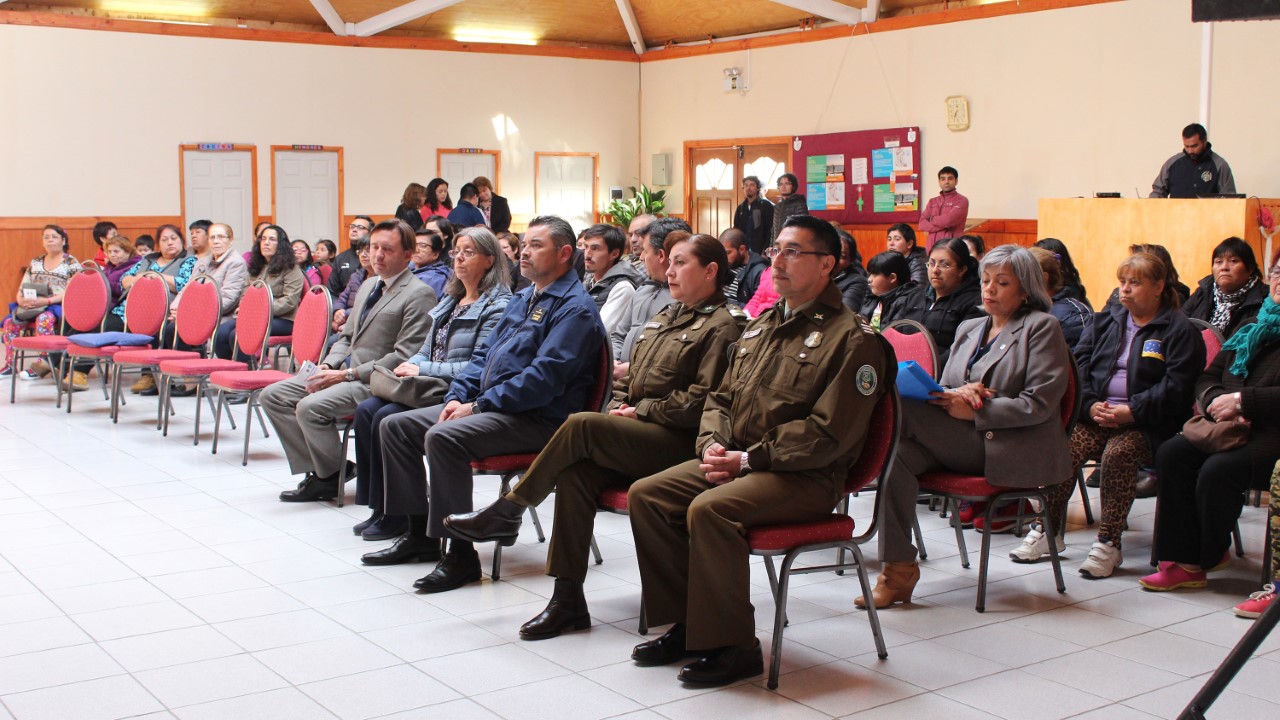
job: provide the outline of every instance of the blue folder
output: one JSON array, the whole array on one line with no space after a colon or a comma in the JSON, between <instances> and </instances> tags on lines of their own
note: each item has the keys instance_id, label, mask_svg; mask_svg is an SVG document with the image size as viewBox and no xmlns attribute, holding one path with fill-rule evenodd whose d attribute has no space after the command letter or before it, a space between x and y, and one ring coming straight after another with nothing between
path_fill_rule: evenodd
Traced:
<instances>
[{"instance_id":1,"label":"blue folder","mask_svg":"<svg viewBox=\"0 0 1280 720\"><path fill-rule=\"evenodd\" d=\"M919 401L926 401L934 399L930 393L943 391L942 387L915 361L900 361L898 365L897 388L901 397Z\"/></svg>"}]
</instances>

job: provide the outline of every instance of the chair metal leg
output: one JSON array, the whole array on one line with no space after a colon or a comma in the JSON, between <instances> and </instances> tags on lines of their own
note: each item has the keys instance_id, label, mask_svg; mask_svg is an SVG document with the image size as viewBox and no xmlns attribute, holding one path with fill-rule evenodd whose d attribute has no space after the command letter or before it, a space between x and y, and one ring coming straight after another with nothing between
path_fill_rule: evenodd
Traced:
<instances>
[{"instance_id":1,"label":"chair metal leg","mask_svg":"<svg viewBox=\"0 0 1280 720\"><path fill-rule=\"evenodd\" d=\"M1048 513L1044 513L1042 520L1046 534L1049 539L1050 561L1054 572L1056 587L1059 593L1065 593L1065 584L1061 567L1060 555L1057 549L1057 524L1060 518L1050 518ZM1047 506L1047 501L1043 494L1037 498L1043 507Z\"/></svg>"},{"instance_id":2,"label":"chair metal leg","mask_svg":"<svg viewBox=\"0 0 1280 720\"><path fill-rule=\"evenodd\" d=\"M55 365L51 363L53 370L53 375L55 380L56 400L56 408L60 410L62 406L63 382L63 365L67 357L67 352L62 352L60 361Z\"/></svg>"},{"instance_id":3,"label":"chair metal leg","mask_svg":"<svg viewBox=\"0 0 1280 720\"><path fill-rule=\"evenodd\" d=\"M117 368L111 378L111 392L109 398L107 398L110 402L110 408L109 413L113 423L118 423L119 389L122 372Z\"/></svg>"},{"instance_id":4,"label":"chair metal leg","mask_svg":"<svg viewBox=\"0 0 1280 720\"><path fill-rule=\"evenodd\" d=\"M22 350L16 350L14 356L11 368L11 392L10 403L13 404L16 402L16 380L22 360L24 356Z\"/></svg>"},{"instance_id":5,"label":"chair metal leg","mask_svg":"<svg viewBox=\"0 0 1280 720\"><path fill-rule=\"evenodd\" d=\"M67 388L66 400L67 400L66 411L69 415L72 411L72 399L74 396L74 390L69 385ZM65 354L67 370L73 373L74 371L74 364L71 360L69 354ZM71 375L67 377L74 377Z\"/></svg>"},{"instance_id":6,"label":"chair metal leg","mask_svg":"<svg viewBox=\"0 0 1280 720\"><path fill-rule=\"evenodd\" d=\"M602 564L603 560L594 535L593 533L591 540L590 547L594 560L594 564L598 565Z\"/></svg>"},{"instance_id":7,"label":"chair metal leg","mask_svg":"<svg viewBox=\"0 0 1280 720\"><path fill-rule=\"evenodd\" d=\"M530 505L527 509L531 519L534 525L539 542L546 542L546 538L536 508Z\"/></svg>"},{"instance_id":8,"label":"chair metal leg","mask_svg":"<svg viewBox=\"0 0 1280 720\"><path fill-rule=\"evenodd\" d=\"M345 484L348 479L347 474L347 458L349 447L350 436L354 428L354 421L347 424L342 434L341 453L341 462L340 466L338 487L336 497L336 506L340 508L344 506L345 496Z\"/></svg>"},{"instance_id":9,"label":"chair metal leg","mask_svg":"<svg viewBox=\"0 0 1280 720\"><path fill-rule=\"evenodd\" d=\"M859 580L868 615L868 620L876 646L878 658L885 659L888 653L884 640L875 604L872 600L872 594L871 586L861 551L855 543L849 547L855 558Z\"/></svg>"},{"instance_id":10,"label":"chair metal leg","mask_svg":"<svg viewBox=\"0 0 1280 720\"><path fill-rule=\"evenodd\" d=\"M970 565L967 548L958 512L958 501L948 498L945 504L949 505L954 502L957 506L951 510L951 523L955 531L963 569L969 569ZM990 514L990 503L986 511Z\"/></svg>"},{"instance_id":11,"label":"chair metal leg","mask_svg":"<svg viewBox=\"0 0 1280 720\"><path fill-rule=\"evenodd\" d=\"M638 626L637 630L639 635L647 635L648 629L644 606L643 595L641 598Z\"/></svg>"},{"instance_id":12,"label":"chair metal leg","mask_svg":"<svg viewBox=\"0 0 1280 720\"><path fill-rule=\"evenodd\" d=\"M491 576L492 581L498 581L500 577L501 559L503 547L499 542L494 544L495 549L492 563Z\"/></svg>"},{"instance_id":13,"label":"chair metal leg","mask_svg":"<svg viewBox=\"0 0 1280 720\"><path fill-rule=\"evenodd\" d=\"M1239 526L1239 521L1237 520L1232 529L1232 535L1237 556L1242 558L1245 556L1245 552Z\"/></svg>"},{"instance_id":14,"label":"chair metal leg","mask_svg":"<svg viewBox=\"0 0 1280 720\"><path fill-rule=\"evenodd\" d=\"M257 404L257 392L251 392L247 401L246 416L246 427L242 460L242 466L247 466L248 453L251 435L253 414Z\"/></svg>"},{"instance_id":15,"label":"chair metal leg","mask_svg":"<svg viewBox=\"0 0 1280 720\"><path fill-rule=\"evenodd\" d=\"M1091 501L1082 468L1076 471L1076 479L1084 507L1085 516L1087 525L1092 526L1095 524L1095 519L1091 504Z\"/></svg>"},{"instance_id":16,"label":"chair metal leg","mask_svg":"<svg viewBox=\"0 0 1280 720\"><path fill-rule=\"evenodd\" d=\"M783 557L780 578L775 577L771 556L765 557L775 601L775 612L768 680L767 685L769 689L776 690L778 683L784 629L787 623L786 612L788 582L791 567L797 554L794 548Z\"/></svg>"},{"instance_id":17,"label":"chair metal leg","mask_svg":"<svg viewBox=\"0 0 1280 720\"><path fill-rule=\"evenodd\" d=\"M982 533L982 539L980 553L979 581L977 595L976 610L980 613L985 612L985 604L986 584L989 561L991 537L994 533L992 531L992 521L996 503L988 502L984 513L986 532Z\"/></svg>"},{"instance_id":18,"label":"chair metal leg","mask_svg":"<svg viewBox=\"0 0 1280 720\"><path fill-rule=\"evenodd\" d=\"M845 564L845 548L843 545L837 549L836 564L837 568L835 571L837 575L843 575ZM838 504L835 511L838 514L849 515L850 495L846 494L842 498Z\"/></svg>"},{"instance_id":19,"label":"chair metal leg","mask_svg":"<svg viewBox=\"0 0 1280 720\"><path fill-rule=\"evenodd\" d=\"M257 391L250 394L250 404L256 414L260 424L263 434L265 438L271 438L260 407L256 402L257 395ZM250 432L252 424L252 415L246 421L246 433Z\"/></svg>"},{"instance_id":20,"label":"chair metal leg","mask_svg":"<svg viewBox=\"0 0 1280 720\"><path fill-rule=\"evenodd\" d=\"M212 442L211 454L216 454L218 443L220 427L220 422L225 399L225 395L223 390L219 389L217 392L217 401L214 407L214 414L215 424ZM230 417L230 411L227 416Z\"/></svg>"},{"instance_id":21,"label":"chair metal leg","mask_svg":"<svg viewBox=\"0 0 1280 720\"><path fill-rule=\"evenodd\" d=\"M919 522L918 512L913 518L913 531L920 560L927 560L927 552Z\"/></svg>"}]
</instances>

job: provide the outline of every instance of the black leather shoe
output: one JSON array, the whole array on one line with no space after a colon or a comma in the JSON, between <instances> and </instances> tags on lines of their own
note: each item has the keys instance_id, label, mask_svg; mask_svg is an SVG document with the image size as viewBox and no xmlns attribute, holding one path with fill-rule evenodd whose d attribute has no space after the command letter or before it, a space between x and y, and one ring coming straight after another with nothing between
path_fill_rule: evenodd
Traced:
<instances>
[{"instance_id":1,"label":"black leather shoe","mask_svg":"<svg viewBox=\"0 0 1280 720\"><path fill-rule=\"evenodd\" d=\"M171 397L188 397L196 394L196 387L188 386L184 384L181 384L176 386L170 391Z\"/></svg>"},{"instance_id":2,"label":"black leather shoe","mask_svg":"<svg viewBox=\"0 0 1280 720\"><path fill-rule=\"evenodd\" d=\"M683 667L678 675L678 679L686 683L703 686L716 686L729 684L738 680L763 674L763 656L760 644L757 639L751 648L729 647L719 649Z\"/></svg>"},{"instance_id":3,"label":"black leather shoe","mask_svg":"<svg viewBox=\"0 0 1280 720\"><path fill-rule=\"evenodd\" d=\"M346 480L350 481L356 478L356 467L354 462L350 461L346 461ZM323 478L323 480L336 486L341 475L341 471L339 471L330 476Z\"/></svg>"},{"instance_id":4,"label":"black leather shoe","mask_svg":"<svg viewBox=\"0 0 1280 720\"><path fill-rule=\"evenodd\" d=\"M479 581L482 575L478 554L473 550L460 552L449 551L441 560L432 573L415 582L414 586L420 593L437 593L455 589L469 583Z\"/></svg>"},{"instance_id":5,"label":"black leather shoe","mask_svg":"<svg viewBox=\"0 0 1280 720\"><path fill-rule=\"evenodd\" d=\"M369 518L353 526L353 533L360 537L367 528L383 517L383 513L380 511L373 511Z\"/></svg>"},{"instance_id":6,"label":"black leather shoe","mask_svg":"<svg viewBox=\"0 0 1280 720\"><path fill-rule=\"evenodd\" d=\"M296 489L280 492L279 499L284 502L304 502L324 500L330 500L336 498L338 490L336 482L329 482L316 478L314 474L309 473Z\"/></svg>"},{"instance_id":7,"label":"black leather shoe","mask_svg":"<svg viewBox=\"0 0 1280 720\"><path fill-rule=\"evenodd\" d=\"M382 515L362 532L363 539L367 541L380 541L392 539L405 534L408 530L409 523L407 515Z\"/></svg>"},{"instance_id":8,"label":"black leather shoe","mask_svg":"<svg viewBox=\"0 0 1280 720\"><path fill-rule=\"evenodd\" d=\"M515 544L522 522L525 507L504 498L499 498L496 502L481 510L469 513L448 515L443 519L444 525L462 539L473 542L497 542L503 546L510 546Z\"/></svg>"},{"instance_id":9,"label":"black leather shoe","mask_svg":"<svg viewBox=\"0 0 1280 720\"><path fill-rule=\"evenodd\" d=\"M1142 475L1137 481L1135 485L1135 498L1149 498L1157 496L1159 485L1158 478L1149 472Z\"/></svg>"},{"instance_id":10,"label":"black leather shoe","mask_svg":"<svg viewBox=\"0 0 1280 720\"><path fill-rule=\"evenodd\" d=\"M637 663L644 666L666 665L696 654L689 652L686 648L686 633L684 624L676 623L665 634L654 640L643 642L633 648L632 659Z\"/></svg>"},{"instance_id":11,"label":"black leather shoe","mask_svg":"<svg viewBox=\"0 0 1280 720\"><path fill-rule=\"evenodd\" d=\"M416 562L435 562L441 559L439 540L418 536L402 536L388 548L363 555L362 562L366 565L378 566L404 564Z\"/></svg>"},{"instance_id":12,"label":"black leather shoe","mask_svg":"<svg viewBox=\"0 0 1280 720\"><path fill-rule=\"evenodd\" d=\"M547 607L537 616L520 627L520 637L524 640L534 641L556 637L566 630L581 630L590 627L591 622L585 599L581 582L567 578L557 578L553 595Z\"/></svg>"}]
</instances>

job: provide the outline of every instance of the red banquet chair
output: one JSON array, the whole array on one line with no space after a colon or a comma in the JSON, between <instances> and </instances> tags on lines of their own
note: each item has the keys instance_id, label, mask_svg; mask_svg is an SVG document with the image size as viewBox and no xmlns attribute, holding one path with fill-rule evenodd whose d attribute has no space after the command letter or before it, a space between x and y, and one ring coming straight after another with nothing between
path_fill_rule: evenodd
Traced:
<instances>
[{"instance_id":1,"label":"red banquet chair","mask_svg":"<svg viewBox=\"0 0 1280 720\"><path fill-rule=\"evenodd\" d=\"M504 496L510 489L513 482L525 473L536 458L539 453L527 453L523 454L501 455L484 458L471 463L473 475L497 475L501 478L499 496ZM606 337L601 347L599 354L599 362L594 382L584 408L585 412L599 412L604 408L612 383L612 371L613 365L611 345ZM496 582L500 577L502 545L496 543L493 560L491 578ZM545 542L545 535L535 508L529 507L529 512L536 529L539 542Z\"/></svg>"},{"instance_id":2,"label":"red banquet chair","mask_svg":"<svg viewBox=\"0 0 1280 720\"><path fill-rule=\"evenodd\" d=\"M121 351L114 358L117 370L113 384L114 391L119 395L121 368L136 367L144 371L159 372L160 364L167 361L200 359L202 355L209 355L220 318L221 302L218 285L214 277L204 274L191 279L184 288L175 318L174 349L157 349L143 348ZM171 410L170 395L158 380L158 405L157 428L167 430L168 415ZM186 351L175 349L179 340L188 346L204 349L195 351Z\"/></svg>"},{"instance_id":3,"label":"red banquet chair","mask_svg":"<svg viewBox=\"0 0 1280 720\"><path fill-rule=\"evenodd\" d=\"M927 328L917 321L905 319L891 323L881 331L881 335L892 345L899 361L914 361L927 373L936 380L941 376L942 368L936 343Z\"/></svg>"},{"instance_id":4,"label":"red banquet chair","mask_svg":"<svg viewBox=\"0 0 1280 720\"><path fill-rule=\"evenodd\" d=\"M228 393L247 393L246 425L242 465L247 465L248 452L253 416L256 412L265 437L269 435L258 404L258 397L261 391L271 384L293 377L293 374L271 369L250 370L221 370L210 373L208 386L218 392L215 407L215 425L212 452L216 454L222 408L227 405L226 397ZM328 336L328 326L331 302L327 289L314 287L305 292L294 321L293 336L294 356L299 363L320 361ZM251 356L259 368L265 361L268 350L267 341L271 318L271 292L266 285L260 282L252 286L241 303L240 313L237 318L237 344L239 351ZM250 303L250 316L246 317L246 303Z\"/></svg>"},{"instance_id":5,"label":"red banquet chair","mask_svg":"<svg viewBox=\"0 0 1280 720\"><path fill-rule=\"evenodd\" d=\"M169 293L163 275L153 271L149 271L140 275L130 289L125 310L125 322L126 332L137 336L137 340L141 342L143 336L154 338L161 336L168 314ZM113 388L117 384L119 371L114 366L114 356L122 351L139 349L150 342L130 345L109 345L98 347L77 344L82 341L89 342L93 335L81 335L68 338L70 343L64 356L65 373L73 370L76 360L90 361L98 368L100 376L104 379L104 392L107 373L111 372ZM118 393L111 393L110 398L110 416L115 422L119 406L124 402ZM72 411L73 393L67 396L67 413Z\"/></svg>"},{"instance_id":6,"label":"red banquet chair","mask_svg":"<svg viewBox=\"0 0 1280 720\"><path fill-rule=\"evenodd\" d=\"M999 507L1011 501L1018 503L1019 512L1001 518L1021 521L1040 517L1044 525L1044 531L1049 540L1050 557L1058 592L1065 593L1065 588L1056 539L1058 518L1051 518L1049 514L1022 510L1023 500L1037 499L1042 509L1047 506L1044 492L1050 485L1031 488L1014 488L990 485L985 477L945 471L929 471L919 477L920 494L942 497L950 507L952 524L955 531L963 568L970 568L967 549L957 509L959 501L986 502L985 517L986 528L992 527L993 513ZM1072 359L1069 363L1068 385L1060 403L1060 414L1066 435L1070 437L1080 409L1079 375L1075 363ZM985 532L982 536L978 590L975 608L980 613L985 611L986 584L992 532ZM1062 482L1072 482L1069 477Z\"/></svg>"},{"instance_id":7,"label":"red banquet chair","mask_svg":"<svg viewBox=\"0 0 1280 720\"><path fill-rule=\"evenodd\" d=\"M763 556L775 601L775 611L768 685L769 689L776 689L778 684L789 580L794 575L833 571L841 572L848 567L856 567L862 594L866 602L868 620L880 659L888 657L874 603L871 599L871 588L859 545L867 536L854 537L855 521L849 514L836 512L819 520L748 528L747 538L753 555ZM878 400L870 421L862 452L846 478L844 492L846 497L874 483L884 483L896 454L901 422L900 402L896 390L892 388ZM840 552L834 565L794 567L795 561L801 554L837 548ZM775 571L772 558L777 555L783 555L780 567ZM844 552L852 555L852 563L844 560Z\"/></svg>"},{"instance_id":8,"label":"red banquet chair","mask_svg":"<svg viewBox=\"0 0 1280 720\"><path fill-rule=\"evenodd\" d=\"M14 354L13 364L15 371L11 377L11 404L15 403L17 371L29 355L46 355L65 351L70 344L69 330L80 332L100 332L102 324L109 309L110 291L106 278L100 269L91 263L86 263L82 271L71 277L64 294L62 308L62 325L58 334L46 336L22 336L14 339L11 344ZM61 407L63 388L62 380L63 374L62 363L52 367L57 396L57 407Z\"/></svg>"}]
</instances>

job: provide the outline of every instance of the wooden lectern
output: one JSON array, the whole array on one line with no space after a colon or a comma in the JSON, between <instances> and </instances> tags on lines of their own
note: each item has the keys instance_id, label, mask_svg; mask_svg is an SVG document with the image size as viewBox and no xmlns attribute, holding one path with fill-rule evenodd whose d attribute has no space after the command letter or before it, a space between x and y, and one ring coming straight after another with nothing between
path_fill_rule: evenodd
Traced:
<instances>
[{"instance_id":1,"label":"wooden lectern","mask_svg":"<svg viewBox=\"0 0 1280 720\"><path fill-rule=\"evenodd\" d=\"M1259 229L1258 212L1260 207L1268 207L1280 222L1280 200L1252 198L1242 199L1213 198L1195 199L1043 199L1039 201L1038 236L1059 238L1067 245L1087 290L1090 302L1099 311L1116 285L1115 270L1127 255L1130 244L1147 242L1164 245L1169 251L1180 274L1180 280L1195 291L1196 283L1211 272L1213 248L1224 239L1234 236L1244 238L1253 248L1260 267L1266 268L1271 259L1264 254L1266 242Z\"/></svg>"}]
</instances>

